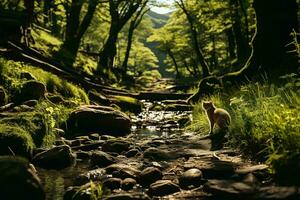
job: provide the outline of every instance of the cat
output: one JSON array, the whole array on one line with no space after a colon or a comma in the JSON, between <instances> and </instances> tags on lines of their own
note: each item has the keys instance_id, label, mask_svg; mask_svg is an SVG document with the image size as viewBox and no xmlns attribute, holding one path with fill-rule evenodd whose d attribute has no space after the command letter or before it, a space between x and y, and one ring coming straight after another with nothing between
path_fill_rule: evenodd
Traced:
<instances>
[{"instance_id":1,"label":"cat","mask_svg":"<svg viewBox=\"0 0 300 200\"><path fill-rule=\"evenodd\" d=\"M217 125L220 131L226 130L229 126L231 121L231 117L229 113L225 110L221 108L216 108L212 101L204 101L202 104L203 109L206 111L207 118L208 118L210 126L210 130L209 132L210 136L213 132L213 131L215 124Z\"/></svg>"}]
</instances>

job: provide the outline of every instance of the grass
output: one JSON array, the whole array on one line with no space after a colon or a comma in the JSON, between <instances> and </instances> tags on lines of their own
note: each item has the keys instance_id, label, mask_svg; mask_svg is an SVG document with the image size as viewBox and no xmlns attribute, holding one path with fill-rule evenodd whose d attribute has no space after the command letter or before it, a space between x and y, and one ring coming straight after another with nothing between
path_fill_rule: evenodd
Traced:
<instances>
[{"instance_id":1,"label":"grass","mask_svg":"<svg viewBox=\"0 0 300 200\"><path fill-rule=\"evenodd\" d=\"M300 96L298 88L299 79L294 79L294 81L289 81L289 85L282 87L266 84L262 85L257 83L245 85L238 90L228 94L218 94L211 97L216 106L226 109L231 114L232 120L229 135L229 145L239 148L247 155L258 161L267 163L271 165L275 176L285 177L285 180L289 180L289 183L299 183L299 175L289 173L289 168L300 170L300 164ZM202 133L208 133L209 128L205 114L200 103L195 105L193 116L194 121L190 127L193 131L198 131Z\"/></svg>"}]
</instances>

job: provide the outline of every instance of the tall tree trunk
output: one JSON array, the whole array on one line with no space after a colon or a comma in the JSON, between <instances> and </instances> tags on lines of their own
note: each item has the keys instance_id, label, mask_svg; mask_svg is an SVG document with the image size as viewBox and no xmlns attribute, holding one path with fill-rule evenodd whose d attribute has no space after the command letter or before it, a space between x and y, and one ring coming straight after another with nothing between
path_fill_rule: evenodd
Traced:
<instances>
[{"instance_id":1,"label":"tall tree trunk","mask_svg":"<svg viewBox=\"0 0 300 200\"><path fill-rule=\"evenodd\" d=\"M135 27L135 21L131 21L128 32L127 46L126 49L125 56L122 66L123 74L123 78L126 75L128 66L128 62L130 54L130 52L132 45L133 35Z\"/></svg>"},{"instance_id":2,"label":"tall tree trunk","mask_svg":"<svg viewBox=\"0 0 300 200\"><path fill-rule=\"evenodd\" d=\"M207 62L206 62L199 44L198 35L199 35L195 26L195 23L193 17L189 12L185 6L183 0L178 0L180 1L176 1L177 5L181 8L184 13L185 14L190 26L191 34L192 36L194 49L197 57L197 59L200 64L202 68L202 77L204 78L210 75L209 68Z\"/></svg>"},{"instance_id":3,"label":"tall tree trunk","mask_svg":"<svg viewBox=\"0 0 300 200\"><path fill-rule=\"evenodd\" d=\"M180 78L181 76L180 72L179 71L179 67L174 55L172 51L170 50L172 49L168 49L167 52L171 59L175 67L176 73L176 79Z\"/></svg>"},{"instance_id":4,"label":"tall tree trunk","mask_svg":"<svg viewBox=\"0 0 300 200\"><path fill-rule=\"evenodd\" d=\"M235 36L236 46L238 63L244 63L247 58L248 58L250 49L249 48L248 41L246 36L247 35L243 33L243 27L241 21L241 17L239 11L240 6L238 0L230 0L230 5L232 6L233 10L233 26L232 24L234 34Z\"/></svg>"},{"instance_id":5,"label":"tall tree trunk","mask_svg":"<svg viewBox=\"0 0 300 200\"><path fill-rule=\"evenodd\" d=\"M287 46L292 40L290 33L294 30L298 31L298 27L297 10L298 6L296 0L254 0L253 6L255 10L257 21L256 26L257 30L252 42L252 53L245 66L237 72L227 74L222 77L223 81L231 81L238 82L245 79L245 77L252 78L266 74L271 80L278 81L280 76L288 73L297 72L297 70L299 65L297 56L286 52L289 50Z\"/></svg>"},{"instance_id":6,"label":"tall tree trunk","mask_svg":"<svg viewBox=\"0 0 300 200\"><path fill-rule=\"evenodd\" d=\"M226 30L226 34L228 42L228 49L229 57L231 60L235 59L236 56L235 51L236 44L234 39L234 35L232 27L231 27Z\"/></svg>"}]
</instances>

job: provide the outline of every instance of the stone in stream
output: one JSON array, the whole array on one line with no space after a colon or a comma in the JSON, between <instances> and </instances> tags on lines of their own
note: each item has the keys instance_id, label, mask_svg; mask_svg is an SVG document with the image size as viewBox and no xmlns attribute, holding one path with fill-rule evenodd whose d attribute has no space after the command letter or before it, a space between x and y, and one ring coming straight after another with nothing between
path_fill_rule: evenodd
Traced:
<instances>
[{"instance_id":1,"label":"stone in stream","mask_svg":"<svg viewBox=\"0 0 300 200\"><path fill-rule=\"evenodd\" d=\"M34 169L30 165L28 161L22 158L14 157L2 156L4 157L0 157L0 171L1 175L0 180L0 191L1 199L6 200L17 200L24 199L45 200L45 194L39 179L36 174Z\"/></svg>"},{"instance_id":2,"label":"stone in stream","mask_svg":"<svg viewBox=\"0 0 300 200\"><path fill-rule=\"evenodd\" d=\"M254 199L263 200L299 200L300 198L300 187L291 186L289 187L269 186L265 186L267 187L261 187L257 193L256 198Z\"/></svg>"},{"instance_id":3,"label":"stone in stream","mask_svg":"<svg viewBox=\"0 0 300 200\"><path fill-rule=\"evenodd\" d=\"M214 197L219 198L223 200L232 199L241 199L239 200L253 199L253 195L254 195L256 191L254 185L242 182L238 182L233 180L217 180L211 179L213 180L208 180L208 181L204 186L204 191L208 193L211 193Z\"/></svg>"},{"instance_id":4,"label":"stone in stream","mask_svg":"<svg viewBox=\"0 0 300 200\"><path fill-rule=\"evenodd\" d=\"M106 152L114 152L120 154L120 153L128 151L131 144L128 142L124 141L120 139L112 139L114 140L109 140L105 141L103 145L102 146L102 150Z\"/></svg>"},{"instance_id":5,"label":"stone in stream","mask_svg":"<svg viewBox=\"0 0 300 200\"><path fill-rule=\"evenodd\" d=\"M102 199L106 200L150 200L149 196L144 193L140 192L133 192L129 193L125 193L113 194L107 196Z\"/></svg>"},{"instance_id":6,"label":"stone in stream","mask_svg":"<svg viewBox=\"0 0 300 200\"><path fill-rule=\"evenodd\" d=\"M74 162L77 154L73 154L70 147L67 145L61 145L48 150L37 154L33 157L32 161L36 166L47 169L62 169L71 166Z\"/></svg>"},{"instance_id":7,"label":"stone in stream","mask_svg":"<svg viewBox=\"0 0 300 200\"><path fill-rule=\"evenodd\" d=\"M161 170L160 170L157 168L153 167L149 167L145 169L140 173L139 179L139 183L143 186L147 186L146 187L155 182L162 179L163 176Z\"/></svg>"},{"instance_id":8,"label":"stone in stream","mask_svg":"<svg viewBox=\"0 0 300 200\"><path fill-rule=\"evenodd\" d=\"M114 163L115 163L115 158L107 153L100 151L95 151L97 152L93 152L91 156L91 161L90 161L92 166L105 167L106 167Z\"/></svg>"},{"instance_id":9,"label":"stone in stream","mask_svg":"<svg viewBox=\"0 0 300 200\"><path fill-rule=\"evenodd\" d=\"M113 164L105 168L107 174L112 174L114 177L123 179L128 178L132 178L136 180L140 173L140 170L132 166L123 164Z\"/></svg>"},{"instance_id":10,"label":"stone in stream","mask_svg":"<svg viewBox=\"0 0 300 200\"><path fill-rule=\"evenodd\" d=\"M169 153L168 151L162 150L157 148L151 147L147 149L144 152L144 156L142 157L147 158L148 158L148 159L157 161L158 160L168 160L172 158L172 157Z\"/></svg>"},{"instance_id":11,"label":"stone in stream","mask_svg":"<svg viewBox=\"0 0 300 200\"><path fill-rule=\"evenodd\" d=\"M134 148L135 149L129 149L131 150L127 151L125 155L129 158L137 156L139 153L140 155L140 151L139 150Z\"/></svg>"},{"instance_id":12,"label":"stone in stream","mask_svg":"<svg viewBox=\"0 0 300 200\"><path fill-rule=\"evenodd\" d=\"M151 196L164 196L172 194L180 191L180 187L176 184L174 183L170 180L160 180L150 185L150 187L148 193Z\"/></svg>"},{"instance_id":13,"label":"stone in stream","mask_svg":"<svg viewBox=\"0 0 300 200\"><path fill-rule=\"evenodd\" d=\"M110 107L91 105L85 105L79 107L71 113L67 121L67 132L69 137L73 137L77 135L84 135L94 133L98 133L111 135L116 136L123 136L131 132L131 121L129 117L124 113L114 109Z\"/></svg>"},{"instance_id":14,"label":"stone in stream","mask_svg":"<svg viewBox=\"0 0 300 200\"><path fill-rule=\"evenodd\" d=\"M133 189L133 187L137 184L136 180L135 180L131 178L127 178L123 180L122 183L122 189L126 191Z\"/></svg>"},{"instance_id":15,"label":"stone in stream","mask_svg":"<svg viewBox=\"0 0 300 200\"><path fill-rule=\"evenodd\" d=\"M109 178L103 181L103 186L104 190L107 189L111 190L118 189L122 186L121 185L122 179L118 178Z\"/></svg>"},{"instance_id":16,"label":"stone in stream","mask_svg":"<svg viewBox=\"0 0 300 200\"><path fill-rule=\"evenodd\" d=\"M184 172L179 179L179 184L183 189L187 189L191 187L198 187L204 182L203 178L203 174L202 173L199 169L193 168L194 169L190 169Z\"/></svg>"}]
</instances>

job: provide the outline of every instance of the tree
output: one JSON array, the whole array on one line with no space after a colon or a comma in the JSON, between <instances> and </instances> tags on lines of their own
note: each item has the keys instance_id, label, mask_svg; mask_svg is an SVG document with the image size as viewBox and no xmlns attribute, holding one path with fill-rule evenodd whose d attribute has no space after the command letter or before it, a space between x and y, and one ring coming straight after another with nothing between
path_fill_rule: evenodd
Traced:
<instances>
[{"instance_id":1,"label":"tree","mask_svg":"<svg viewBox=\"0 0 300 200\"><path fill-rule=\"evenodd\" d=\"M189 12L183 0L179 0L174 2L181 8L184 13L185 14L190 26L191 34L193 39L193 43L194 49L196 53L198 61L200 64L202 68L202 77L204 78L210 75L209 68L207 62L206 62L199 44L198 38L198 34L199 34L196 27L195 17Z\"/></svg>"},{"instance_id":2,"label":"tree","mask_svg":"<svg viewBox=\"0 0 300 200\"><path fill-rule=\"evenodd\" d=\"M96 73L98 74L107 75L109 74L114 64L114 59L116 55L117 51L116 44L118 38L118 34L119 34L121 30L127 22L133 15L138 9L142 0L132 0L128 1L122 0L109 0L109 12L111 17L111 21L108 38L107 39L100 53L100 58L98 64Z\"/></svg>"},{"instance_id":3,"label":"tree","mask_svg":"<svg viewBox=\"0 0 300 200\"><path fill-rule=\"evenodd\" d=\"M67 66L73 66L80 44L81 40L83 36L90 24L98 4L98 0L88 0L88 7L86 12L82 20L80 20L83 6L85 2L84 0L72 0L70 5L67 3L65 3L66 17L66 21L67 21L65 37L64 41L56 55L56 59L57 58Z\"/></svg>"},{"instance_id":4,"label":"tree","mask_svg":"<svg viewBox=\"0 0 300 200\"><path fill-rule=\"evenodd\" d=\"M139 25L141 22L143 18L143 17L149 10L146 6L148 2L148 0L144 0L141 5L139 9L135 14L135 16L131 19L128 31L128 35L126 51L124 60L122 65L123 77L126 76L128 62L130 54L130 51L132 46L132 42L134 31Z\"/></svg>"}]
</instances>

